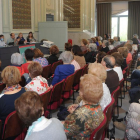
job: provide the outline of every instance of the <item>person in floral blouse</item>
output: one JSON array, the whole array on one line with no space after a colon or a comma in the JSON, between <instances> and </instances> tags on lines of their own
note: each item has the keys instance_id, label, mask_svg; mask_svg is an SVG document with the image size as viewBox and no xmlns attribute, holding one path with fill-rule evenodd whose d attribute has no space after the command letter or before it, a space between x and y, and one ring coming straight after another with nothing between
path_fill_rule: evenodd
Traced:
<instances>
[{"instance_id":1,"label":"person in floral blouse","mask_svg":"<svg viewBox=\"0 0 140 140\"><path fill-rule=\"evenodd\" d=\"M103 121L104 117L101 107L98 103L101 98L103 94L103 87L102 82L99 78L95 76L90 74L87 74L80 78L80 89L79 93L83 101L83 105L79 107L79 105L75 110L75 106L74 105L69 108L69 111L72 113L68 115L63 123L64 123L64 128L68 139L78 140L85 139L83 140L88 140L91 134L94 130L94 129L98 127L102 121Z\"/></svg>"},{"instance_id":2,"label":"person in floral blouse","mask_svg":"<svg viewBox=\"0 0 140 140\"><path fill-rule=\"evenodd\" d=\"M49 88L48 83L46 79L41 76L42 71L43 69L41 65L37 62L31 62L28 67L30 78L31 76L32 81L28 83L25 87L26 91L34 91L38 93L39 94L41 94L48 90L50 87Z\"/></svg>"}]
</instances>

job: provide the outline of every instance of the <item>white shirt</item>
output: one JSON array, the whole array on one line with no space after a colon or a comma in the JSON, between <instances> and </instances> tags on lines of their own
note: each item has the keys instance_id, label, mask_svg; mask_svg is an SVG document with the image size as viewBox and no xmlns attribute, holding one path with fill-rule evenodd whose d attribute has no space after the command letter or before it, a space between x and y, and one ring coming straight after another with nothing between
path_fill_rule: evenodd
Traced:
<instances>
[{"instance_id":1,"label":"white shirt","mask_svg":"<svg viewBox=\"0 0 140 140\"><path fill-rule=\"evenodd\" d=\"M108 46L109 50L115 49L114 48L114 46L112 45L110 45Z\"/></svg>"},{"instance_id":2,"label":"white shirt","mask_svg":"<svg viewBox=\"0 0 140 140\"><path fill-rule=\"evenodd\" d=\"M119 80L120 82L123 78L123 73L121 67L114 67L113 70L118 74Z\"/></svg>"},{"instance_id":3,"label":"white shirt","mask_svg":"<svg viewBox=\"0 0 140 140\"><path fill-rule=\"evenodd\" d=\"M75 70L75 71L81 68L80 67L80 66L77 61L73 60L71 63L73 66L74 64Z\"/></svg>"},{"instance_id":4,"label":"white shirt","mask_svg":"<svg viewBox=\"0 0 140 140\"><path fill-rule=\"evenodd\" d=\"M5 47L6 43L5 45L5 42L0 40L0 47Z\"/></svg>"},{"instance_id":5,"label":"white shirt","mask_svg":"<svg viewBox=\"0 0 140 140\"><path fill-rule=\"evenodd\" d=\"M104 82L103 85L103 95L101 99L100 98L100 102L99 102L102 109L103 111L105 109L107 105L111 102L111 96L110 91L106 84Z\"/></svg>"}]
</instances>

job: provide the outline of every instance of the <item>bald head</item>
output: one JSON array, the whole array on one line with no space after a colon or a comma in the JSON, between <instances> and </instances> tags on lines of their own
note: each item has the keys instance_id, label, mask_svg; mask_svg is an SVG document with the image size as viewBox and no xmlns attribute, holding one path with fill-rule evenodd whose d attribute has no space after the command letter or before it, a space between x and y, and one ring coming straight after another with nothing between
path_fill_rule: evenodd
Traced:
<instances>
[{"instance_id":1,"label":"bald head","mask_svg":"<svg viewBox=\"0 0 140 140\"><path fill-rule=\"evenodd\" d=\"M110 55L106 55L103 59L104 60L102 60L104 64L106 67L107 68L114 68L116 61L115 63L115 58L114 57Z\"/></svg>"}]
</instances>

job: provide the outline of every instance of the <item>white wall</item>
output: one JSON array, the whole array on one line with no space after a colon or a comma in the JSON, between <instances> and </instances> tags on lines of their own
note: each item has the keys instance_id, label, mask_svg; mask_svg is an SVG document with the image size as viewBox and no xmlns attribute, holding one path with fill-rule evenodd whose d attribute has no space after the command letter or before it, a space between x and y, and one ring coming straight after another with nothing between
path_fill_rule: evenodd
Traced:
<instances>
[{"instance_id":1,"label":"white wall","mask_svg":"<svg viewBox=\"0 0 140 140\"><path fill-rule=\"evenodd\" d=\"M0 34L3 34L2 27L2 0L0 0Z\"/></svg>"}]
</instances>

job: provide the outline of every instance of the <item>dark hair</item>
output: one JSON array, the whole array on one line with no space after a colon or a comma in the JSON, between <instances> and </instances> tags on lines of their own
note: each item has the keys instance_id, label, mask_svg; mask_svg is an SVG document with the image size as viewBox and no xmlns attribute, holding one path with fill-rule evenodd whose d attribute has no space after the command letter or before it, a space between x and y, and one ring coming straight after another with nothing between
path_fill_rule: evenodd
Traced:
<instances>
[{"instance_id":1,"label":"dark hair","mask_svg":"<svg viewBox=\"0 0 140 140\"><path fill-rule=\"evenodd\" d=\"M32 60L34 56L34 51L31 49L26 49L25 52L25 56L26 60L31 61L32 61Z\"/></svg>"},{"instance_id":2,"label":"dark hair","mask_svg":"<svg viewBox=\"0 0 140 140\"><path fill-rule=\"evenodd\" d=\"M106 35L106 38L104 39L108 39L109 38L108 34L104 34Z\"/></svg>"},{"instance_id":3,"label":"dark hair","mask_svg":"<svg viewBox=\"0 0 140 140\"><path fill-rule=\"evenodd\" d=\"M17 99L16 98L14 105L15 103L15 109L20 119L24 122L26 126L31 126L34 121L35 121L42 116L42 113L43 109L42 111L43 104L41 100L41 98L36 92L32 91L28 91L24 93Z\"/></svg>"},{"instance_id":4,"label":"dark hair","mask_svg":"<svg viewBox=\"0 0 140 140\"><path fill-rule=\"evenodd\" d=\"M119 53L117 52L113 53L112 55L115 59L116 60L116 64L114 65L118 66L121 66L124 60L123 56Z\"/></svg>"},{"instance_id":5,"label":"dark hair","mask_svg":"<svg viewBox=\"0 0 140 140\"><path fill-rule=\"evenodd\" d=\"M4 37L5 36L1 34L0 37Z\"/></svg>"},{"instance_id":6,"label":"dark hair","mask_svg":"<svg viewBox=\"0 0 140 140\"><path fill-rule=\"evenodd\" d=\"M67 51L71 51L72 47L71 43L65 43L65 50Z\"/></svg>"},{"instance_id":7,"label":"dark hair","mask_svg":"<svg viewBox=\"0 0 140 140\"><path fill-rule=\"evenodd\" d=\"M82 56L83 54L82 50L81 50L80 46L76 45L73 45L72 50L73 54L76 55Z\"/></svg>"},{"instance_id":8,"label":"dark hair","mask_svg":"<svg viewBox=\"0 0 140 140\"><path fill-rule=\"evenodd\" d=\"M28 35L29 38L29 34L32 34L32 39L33 37L33 33L31 32L29 32Z\"/></svg>"},{"instance_id":9,"label":"dark hair","mask_svg":"<svg viewBox=\"0 0 140 140\"><path fill-rule=\"evenodd\" d=\"M57 46L55 45L54 45L50 47L50 53L54 55L57 55L59 52L59 50Z\"/></svg>"},{"instance_id":10,"label":"dark hair","mask_svg":"<svg viewBox=\"0 0 140 140\"><path fill-rule=\"evenodd\" d=\"M115 61L115 58L113 56L109 55L106 56L102 59L105 61L107 69L108 68L114 68L115 63L113 64L111 60L111 58L114 58Z\"/></svg>"},{"instance_id":11,"label":"dark hair","mask_svg":"<svg viewBox=\"0 0 140 140\"><path fill-rule=\"evenodd\" d=\"M101 63L103 57L107 55L106 54L105 52L99 52L97 55L97 63Z\"/></svg>"},{"instance_id":12,"label":"dark hair","mask_svg":"<svg viewBox=\"0 0 140 140\"><path fill-rule=\"evenodd\" d=\"M40 49L36 48L32 51L34 51L34 58L43 57L44 55L41 51Z\"/></svg>"},{"instance_id":13,"label":"dark hair","mask_svg":"<svg viewBox=\"0 0 140 140\"><path fill-rule=\"evenodd\" d=\"M114 44L114 40L112 39L109 40L109 41L111 44L112 46Z\"/></svg>"}]
</instances>

